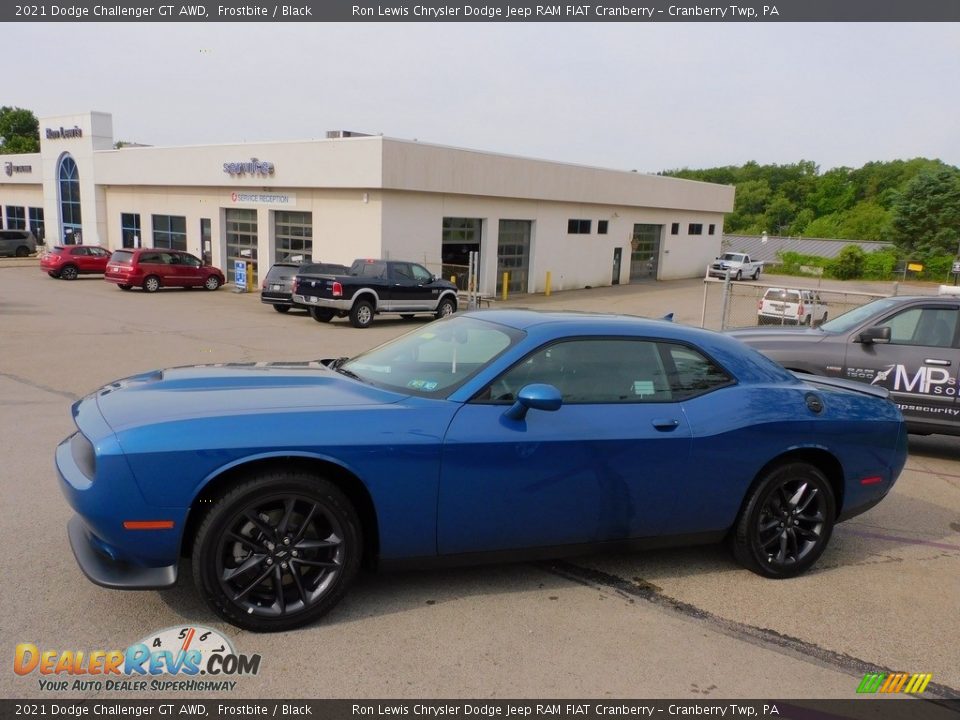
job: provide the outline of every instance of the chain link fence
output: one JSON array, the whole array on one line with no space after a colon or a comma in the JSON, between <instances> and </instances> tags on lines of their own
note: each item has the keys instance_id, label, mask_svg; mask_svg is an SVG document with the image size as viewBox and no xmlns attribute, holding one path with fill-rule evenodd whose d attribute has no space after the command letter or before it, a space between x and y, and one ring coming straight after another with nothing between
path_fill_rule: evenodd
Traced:
<instances>
[{"instance_id":1,"label":"chain link fence","mask_svg":"<svg viewBox=\"0 0 960 720\"><path fill-rule=\"evenodd\" d=\"M804 283L771 285L754 282L730 282L722 280L704 279L703 304L701 319L701 327L719 330L765 325L816 325L839 316L850 310L887 295L875 293L852 292L812 287Z\"/></svg>"}]
</instances>

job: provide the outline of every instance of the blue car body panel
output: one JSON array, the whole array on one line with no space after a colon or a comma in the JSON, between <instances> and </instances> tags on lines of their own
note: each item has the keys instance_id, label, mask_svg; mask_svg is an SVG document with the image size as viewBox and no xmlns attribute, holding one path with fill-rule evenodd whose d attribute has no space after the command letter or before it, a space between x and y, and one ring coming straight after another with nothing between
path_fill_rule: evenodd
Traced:
<instances>
[{"instance_id":1,"label":"blue car body panel","mask_svg":"<svg viewBox=\"0 0 960 720\"><path fill-rule=\"evenodd\" d=\"M520 331L517 342L444 397L421 396L372 386L312 363L190 367L148 373L112 383L74 405L78 431L93 445L97 463L92 478L80 470L71 437L58 447L56 459L64 494L82 519L98 552L131 565L176 568L187 519L204 488L228 471L259 459L294 457L329 463L358 478L373 502L381 559L389 560L598 543L623 539L725 531L732 526L750 487L766 465L788 453L819 454L842 468L841 508L846 517L880 500L895 482L906 458L906 438L898 409L888 401L857 390L805 382L730 337L666 322L624 317L513 311L489 311L464 315ZM569 337L646 338L694 346L730 374L732 383L680 402L564 405L555 411L530 410L522 420L508 417L509 405L475 401L477 394L500 374L546 344ZM128 531L124 520L172 519L173 529ZM810 395L820 399L821 411L809 410Z\"/></svg>"}]
</instances>

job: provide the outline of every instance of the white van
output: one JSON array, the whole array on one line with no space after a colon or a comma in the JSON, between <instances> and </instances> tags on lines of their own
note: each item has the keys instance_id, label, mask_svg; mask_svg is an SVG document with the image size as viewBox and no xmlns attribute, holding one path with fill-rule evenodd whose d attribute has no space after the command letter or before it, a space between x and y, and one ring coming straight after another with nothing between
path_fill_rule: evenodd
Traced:
<instances>
[{"instance_id":1,"label":"white van","mask_svg":"<svg viewBox=\"0 0 960 720\"><path fill-rule=\"evenodd\" d=\"M771 324L819 326L828 319L828 309L826 305L821 299L817 291L785 288L768 288L763 297L758 303L758 325Z\"/></svg>"}]
</instances>

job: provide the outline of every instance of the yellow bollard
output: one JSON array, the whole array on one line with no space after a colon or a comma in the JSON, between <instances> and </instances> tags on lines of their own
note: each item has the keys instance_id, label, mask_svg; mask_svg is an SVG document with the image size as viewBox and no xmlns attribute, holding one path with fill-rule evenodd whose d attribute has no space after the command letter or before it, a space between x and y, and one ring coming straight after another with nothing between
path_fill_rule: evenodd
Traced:
<instances>
[{"instance_id":1,"label":"yellow bollard","mask_svg":"<svg viewBox=\"0 0 960 720\"><path fill-rule=\"evenodd\" d=\"M502 277L502 287L501 300L506 301L508 297L509 272L504 271Z\"/></svg>"},{"instance_id":2,"label":"yellow bollard","mask_svg":"<svg viewBox=\"0 0 960 720\"><path fill-rule=\"evenodd\" d=\"M551 272L547 270L546 277L545 296L551 296Z\"/></svg>"}]
</instances>

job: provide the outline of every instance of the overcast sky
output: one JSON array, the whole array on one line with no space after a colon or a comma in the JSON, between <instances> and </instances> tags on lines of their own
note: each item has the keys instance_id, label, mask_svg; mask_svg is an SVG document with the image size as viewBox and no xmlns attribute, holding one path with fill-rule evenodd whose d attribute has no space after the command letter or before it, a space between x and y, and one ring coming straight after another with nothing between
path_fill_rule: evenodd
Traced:
<instances>
[{"instance_id":1,"label":"overcast sky","mask_svg":"<svg viewBox=\"0 0 960 720\"><path fill-rule=\"evenodd\" d=\"M60 24L9 24L0 51L4 73L0 103L32 109L39 117L94 110L112 113L115 139L158 145L184 145L322 138L329 129L345 129L448 145L642 172L733 164L814 161L822 168L924 156L960 166L960 24L686 24L682 23L428 24Z\"/></svg>"}]
</instances>

